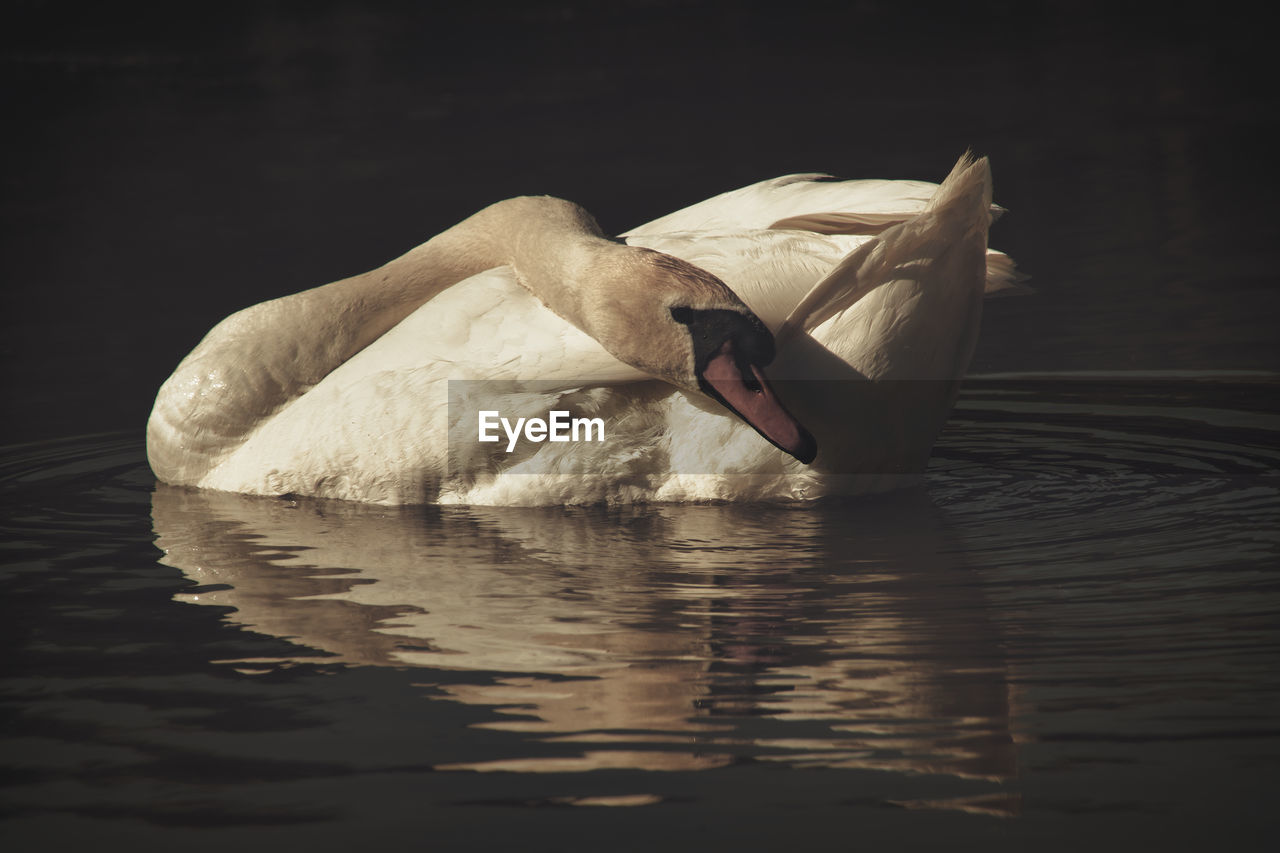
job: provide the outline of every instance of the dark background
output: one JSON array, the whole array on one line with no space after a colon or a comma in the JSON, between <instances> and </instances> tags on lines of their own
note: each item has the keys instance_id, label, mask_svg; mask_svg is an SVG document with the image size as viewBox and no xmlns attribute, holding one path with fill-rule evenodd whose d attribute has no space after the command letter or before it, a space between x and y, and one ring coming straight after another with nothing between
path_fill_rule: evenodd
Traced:
<instances>
[{"instance_id":1,"label":"dark background","mask_svg":"<svg viewBox=\"0 0 1280 853\"><path fill-rule=\"evenodd\" d=\"M1277 103L1267 27L1231 6L1104 3L745 3L659 1L458 4L326 2L60 3L9 3L0 44L3 86L0 366L5 404L0 443L120 429L141 431L157 386L212 323L239 307L375 267L495 199L544 192L579 201L614 233L739 184L792 172L939 180L967 147L992 158L997 200L1011 211L992 229L992 245L1010 252L1034 278L1036 296L990 302L975 371L1280 369L1274 344Z\"/></svg>"}]
</instances>

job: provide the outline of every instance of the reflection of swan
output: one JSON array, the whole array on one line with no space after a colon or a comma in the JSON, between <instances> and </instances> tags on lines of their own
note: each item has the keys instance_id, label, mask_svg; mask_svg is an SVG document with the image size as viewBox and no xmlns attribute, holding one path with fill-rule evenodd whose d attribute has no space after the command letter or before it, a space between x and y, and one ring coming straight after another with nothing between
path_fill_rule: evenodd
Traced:
<instances>
[{"instance_id":1,"label":"reflection of swan","mask_svg":"<svg viewBox=\"0 0 1280 853\"><path fill-rule=\"evenodd\" d=\"M814 505L760 511L731 505L622 508L474 508L386 509L339 502L270 499L160 486L153 495L153 518L164 560L201 585L187 600L234 608L227 618L256 632L292 639L302 661L319 654L353 665L420 668L413 680L436 683L446 699L498 709L504 718L484 723L554 747L535 760L488 754L476 769L561 770L626 765L660 770L720 765L745 752L761 760L1008 780L1016 770L1004 657L971 574L956 562L957 545L923 491L910 491L883 506ZM250 671L272 661L237 662Z\"/></svg>"},{"instance_id":2,"label":"reflection of swan","mask_svg":"<svg viewBox=\"0 0 1280 853\"><path fill-rule=\"evenodd\" d=\"M635 231L622 244L606 240L585 211L555 199L515 199L494 205L379 270L239 312L215 328L162 386L148 426L148 453L153 469L164 482L259 494L305 494L377 502L553 503L634 500L796 498L882 489L920 471L974 348L986 275L986 237L991 208L988 164L964 159L926 203L928 185L912 182L823 182L804 176L773 181L705 202ZM477 414L494 410L511 421L559 410L602 419L606 441L591 443L478 443ZM785 407L761 371L775 356L774 378L816 380L787 386ZM992 255L993 281L1008 279L1007 258Z\"/></svg>"}]
</instances>

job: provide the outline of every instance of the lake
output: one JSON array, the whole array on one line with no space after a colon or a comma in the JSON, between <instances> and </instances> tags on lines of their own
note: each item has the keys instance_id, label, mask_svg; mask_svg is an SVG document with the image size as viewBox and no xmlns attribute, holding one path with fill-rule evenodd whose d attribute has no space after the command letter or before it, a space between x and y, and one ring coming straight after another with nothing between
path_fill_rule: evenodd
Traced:
<instances>
[{"instance_id":1,"label":"lake","mask_svg":"<svg viewBox=\"0 0 1280 853\"><path fill-rule=\"evenodd\" d=\"M1007 849L1260 849L1277 828L1271 805L1280 767L1280 386L1273 195L1277 107L1257 26L1120 4L982 4L936 15L881 5L623 2L605 12L587 4L494 4L472 11L335 3L198 4L180 21L89 6L71 18L43 4L23 4L1 43L8 111L25 131L4 139L2 517L4 658L0 836L9 848L203 849L415 843L449 849L936 849L944 844ZM920 487L874 498L796 504L542 508L390 507L206 493L158 485L146 465L142 431L155 389L210 325L236 308L374 267L497 198L545 192L580 201L613 233L723 190L789 171L939 180L967 147L990 156L1002 215L990 237L1031 275L1034 294L987 301L978 355Z\"/></svg>"}]
</instances>

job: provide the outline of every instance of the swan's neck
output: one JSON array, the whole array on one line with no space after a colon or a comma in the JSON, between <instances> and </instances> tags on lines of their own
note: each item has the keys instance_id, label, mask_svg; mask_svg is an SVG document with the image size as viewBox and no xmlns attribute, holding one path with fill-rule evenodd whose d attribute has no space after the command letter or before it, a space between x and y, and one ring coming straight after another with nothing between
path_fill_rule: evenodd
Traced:
<instances>
[{"instance_id":1,"label":"swan's neck","mask_svg":"<svg viewBox=\"0 0 1280 853\"><path fill-rule=\"evenodd\" d=\"M591 334L593 306L609 288L601 286L611 267L624 267L626 259L640 251L605 238L594 218L577 204L551 197L520 197L496 203L427 242L404 258L434 279L427 286L433 295L466 276L498 266L511 265L519 282L563 318Z\"/></svg>"},{"instance_id":2,"label":"swan's neck","mask_svg":"<svg viewBox=\"0 0 1280 853\"><path fill-rule=\"evenodd\" d=\"M166 482L185 483L184 471L207 469L260 425L440 292L465 278L495 267L512 264L522 284L563 317L592 334L591 309L576 284L592 265L616 252L637 252L604 238L592 217L578 206L556 198L516 198L495 204L376 270L242 310L217 325L186 358L161 389L147 431L152 466Z\"/></svg>"},{"instance_id":3,"label":"swan's neck","mask_svg":"<svg viewBox=\"0 0 1280 853\"><path fill-rule=\"evenodd\" d=\"M410 310L466 275L500 265L510 265L517 281L552 311L591 337L626 364L696 392L688 331L673 322L668 310L677 302L688 307L750 311L719 279L683 261L647 249L631 247L603 236L592 215L573 203L549 197L521 197L494 204L403 257L411 271L404 301Z\"/></svg>"},{"instance_id":4,"label":"swan's neck","mask_svg":"<svg viewBox=\"0 0 1280 853\"><path fill-rule=\"evenodd\" d=\"M585 329L589 322L583 299L585 289L575 286L591 267L599 267L601 258L617 251L633 251L603 237L593 217L575 204L551 197L521 197L496 203L378 269L307 292L315 319L332 342L341 343L315 365L325 374L372 342L443 290L468 277L499 266L512 265L522 284L565 319Z\"/></svg>"}]
</instances>

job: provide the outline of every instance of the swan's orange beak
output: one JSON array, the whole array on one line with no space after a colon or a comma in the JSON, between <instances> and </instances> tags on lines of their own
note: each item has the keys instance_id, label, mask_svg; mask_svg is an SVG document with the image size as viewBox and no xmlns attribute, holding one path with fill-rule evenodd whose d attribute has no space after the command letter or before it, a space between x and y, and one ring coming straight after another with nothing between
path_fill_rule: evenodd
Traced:
<instances>
[{"instance_id":1,"label":"swan's orange beak","mask_svg":"<svg viewBox=\"0 0 1280 853\"><path fill-rule=\"evenodd\" d=\"M775 394L762 370L756 364L741 364L734 351L732 341L727 339L706 364L701 376L705 390L740 417L775 446L807 465L816 458L817 448L815 439L787 410Z\"/></svg>"}]
</instances>

